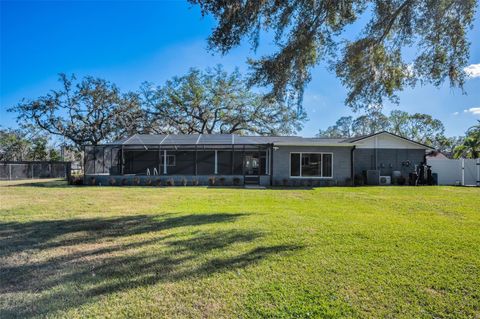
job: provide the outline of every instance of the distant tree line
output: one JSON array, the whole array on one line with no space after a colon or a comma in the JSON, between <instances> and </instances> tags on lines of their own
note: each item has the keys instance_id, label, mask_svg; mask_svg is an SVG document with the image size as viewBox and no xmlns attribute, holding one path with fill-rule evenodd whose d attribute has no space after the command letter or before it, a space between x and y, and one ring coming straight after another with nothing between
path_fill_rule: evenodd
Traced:
<instances>
[{"instance_id":1,"label":"distant tree line","mask_svg":"<svg viewBox=\"0 0 480 319\"><path fill-rule=\"evenodd\" d=\"M383 113L380 107L370 107L366 113L355 118L351 116L345 116L338 119L335 124L324 130L320 129L317 136L321 137L344 138L367 135L382 131L386 131L431 146L447 155L457 157L478 158L480 153L480 123L467 130L465 137L449 137L445 136L445 129L443 123L439 120L434 118L430 115L421 113L415 113L411 114L407 112L399 110L393 110L387 115Z\"/></svg>"},{"instance_id":2,"label":"distant tree line","mask_svg":"<svg viewBox=\"0 0 480 319\"><path fill-rule=\"evenodd\" d=\"M25 130L19 129L8 129L0 128L0 161L44 161L49 160L54 161L58 161L62 159L59 151L50 145L48 136L44 134L40 135L31 134Z\"/></svg>"},{"instance_id":3,"label":"distant tree line","mask_svg":"<svg viewBox=\"0 0 480 319\"><path fill-rule=\"evenodd\" d=\"M478 123L470 128L466 131L466 135L463 139L460 145L457 146L454 150L454 154L453 154L455 158L480 158L480 120L478 120Z\"/></svg>"}]
</instances>

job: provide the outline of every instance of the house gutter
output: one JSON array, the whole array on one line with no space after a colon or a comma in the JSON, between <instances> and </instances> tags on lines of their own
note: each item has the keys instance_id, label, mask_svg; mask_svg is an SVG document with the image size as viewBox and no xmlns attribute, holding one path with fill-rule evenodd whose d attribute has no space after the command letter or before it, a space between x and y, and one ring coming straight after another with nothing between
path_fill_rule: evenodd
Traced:
<instances>
[{"instance_id":1,"label":"house gutter","mask_svg":"<svg viewBox=\"0 0 480 319\"><path fill-rule=\"evenodd\" d=\"M356 144L348 143L330 143L326 144L314 143L295 143L283 142L285 143L279 142L281 143L275 143L275 146L296 146L300 147L304 146L325 147L351 147L355 145Z\"/></svg>"}]
</instances>

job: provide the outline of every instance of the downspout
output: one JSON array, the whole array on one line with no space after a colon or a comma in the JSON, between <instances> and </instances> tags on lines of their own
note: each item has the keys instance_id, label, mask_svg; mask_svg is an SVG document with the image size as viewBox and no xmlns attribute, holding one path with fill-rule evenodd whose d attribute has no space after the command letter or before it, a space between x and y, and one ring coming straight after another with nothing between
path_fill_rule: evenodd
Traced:
<instances>
[{"instance_id":1,"label":"downspout","mask_svg":"<svg viewBox=\"0 0 480 319\"><path fill-rule=\"evenodd\" d=\"M354 145L351 150L351 175L352 185L356 184L355 183L355 179L354 179L355 174L354 163L354 150L356 149L356 145Z\"/></svg>"}]
</instances>

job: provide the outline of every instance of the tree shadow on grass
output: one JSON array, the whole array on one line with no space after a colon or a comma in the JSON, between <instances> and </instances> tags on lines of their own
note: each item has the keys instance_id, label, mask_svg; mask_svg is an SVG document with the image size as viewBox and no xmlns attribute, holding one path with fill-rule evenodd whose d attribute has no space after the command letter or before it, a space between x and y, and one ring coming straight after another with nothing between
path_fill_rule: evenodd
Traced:
<instances>
[{"instance_id":1,"label":"tree shadow on grass","mask_svg":"<svg viewBox=\"0 0 480 319\"><path fill-rule=\"evenodd\" d=\"M170 283L191 278L201 278L216 273L244 268L256 263L269 256L296 250L302 247L291 245L261 246L262 233L254 230L210 230L200 229L202 225L233 222L246 214L211 213L207 214L175 215L171 214L156 216L141 215L106 219L102 218L49 221L39 221L24 223L0 223L0 295L9 294L9 300L2 301L3 307L0 311L0 318L43 316L77 307L103 296L139 287L149 286L159 283Z\"/></svg>"},{"instance_id":2,"label":"tree shadow on grass","mask_svg":"<svg viewBox=\"0 0 480 319\"><path fill-rule=\"evenodd\" d=\"M67 181L63 179L57 179L53 180L51 179L48 179L44 180L36 180L32 181L26 180L18 180L6 181L7 185L0 185L0 187L38 187L55 188L59 188L76 187L73 185L69 185Z\"/></svg>"}]
</instances>

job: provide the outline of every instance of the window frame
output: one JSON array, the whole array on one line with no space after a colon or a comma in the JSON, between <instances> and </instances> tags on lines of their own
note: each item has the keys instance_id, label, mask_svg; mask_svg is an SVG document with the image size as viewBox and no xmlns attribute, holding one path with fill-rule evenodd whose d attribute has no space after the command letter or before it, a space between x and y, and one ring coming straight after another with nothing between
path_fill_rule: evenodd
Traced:
<instances>
[{"instance_id":1,"label":"window frame","mask_svg":"<svg viewBox=\"0 0 480 319\"><path fill-rule=\"evenodd\" d=\"M169 167L176 166L176 155L174 154L168 154L167 152L166 156L167 162L166 166ZM166 155L162 154L161 153L160 164L162 167L164 166L165 156ZM170 157L173 157L173 164L169 164L168 158Z\"/></svg>"},{"instance_id":2,"label":"window frame","mask_svg":"<svg viewBox=\"0 0 480 319\"><path fill-rule=\"evenodd\" d=\"M313 152L307 151L309 152L289 152L289 177L293 179L295 178L300 179L333 179L334 171L334 156L333 152ZM321 162L320 166L321 176L302 176L302 155L304 154L320 154L321 156ZM298 154L300 155L300 159L299 163L300 169L299 168L300 175L298 176L292 176L291 158L292 154ZM331 176L323 176L323 154L327 154L331 155Z\"/></svg>"}]
</instances>

